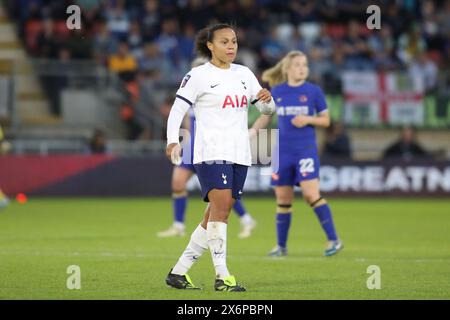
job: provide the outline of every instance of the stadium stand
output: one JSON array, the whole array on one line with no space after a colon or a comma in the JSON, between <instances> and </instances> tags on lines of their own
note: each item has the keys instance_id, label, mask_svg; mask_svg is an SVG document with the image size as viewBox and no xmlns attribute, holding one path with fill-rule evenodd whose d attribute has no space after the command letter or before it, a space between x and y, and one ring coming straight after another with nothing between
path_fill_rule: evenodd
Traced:
<instances>
[{"instance_id":1,"label":"stadium stand","mask_svg":"<svg viewBox=\"0 0 450 320\"><path fill-rule=\"evenodd\" d=\"M77 140L88 140L95 128L101 127L115 141L122 139L159 141L164 138L165 108L194 56L194 34L202 27L217 20L236 23L240 48L238 60L252 67L258 73L270 66L289 50L298 49L306 52L310 60L310 80L321 85L325 90L333 119L343 121L353 142L355 159L378 159L382 151L397 135L397 129L406 123L381 119L369 120L370 107L360 108L359 121L348 120L347 93L343 74L349 71L360 71L377 75L396 73L395 81L401 84L404 75L421 78L425 87L421 111L410 122L420 128L419 136L432 152L442 156L450 147L446 128L450 126L449 105L450 35L449 31L450 1L330 1L312 1L234 0L225 2L214 0L171 1L97 0L4 0L0 17L0 66L11 65L10 72L15 88L13 97L14 111L5 123L7 135L15 139L29 137L46 139L64 136ZM369 30L365 24L368 15L362 15L369 4L378 4L383 10L381 31ZM82 30L69 30L66 25L66 7L73 4L80 5L82 14ZM380 104L391 98L381 91L374 94L382 96ZM76 96L83 97L82 104L73 101ZM245 11L248 16L237 14Z\"/></svg>"}]
</instances>

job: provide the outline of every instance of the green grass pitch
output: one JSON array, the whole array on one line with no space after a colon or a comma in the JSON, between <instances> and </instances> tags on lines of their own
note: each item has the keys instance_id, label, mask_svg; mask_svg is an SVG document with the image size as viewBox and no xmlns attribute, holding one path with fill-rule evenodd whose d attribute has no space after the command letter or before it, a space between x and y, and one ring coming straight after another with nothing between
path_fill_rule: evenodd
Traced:
<instances>
[{"instance_id":1,"label":"green grass pitch","mask_svg":"<svg viewBox=\"0 0 450 320\"><path fill-rule=\"evenodd\" d=\"M239 223L235 216L231 216L228 231L228 268L249 291L244 293L213 292L214 273L209 252L205 254L191 270L190 274L195 284L203 287L202 291L186 291L169 288L164 283L165 276L187 244L189 236L182 238L158 239L155 234L170 225L172 217L170 198L78 199L31 199L25 204L12 203L9 207L0 211L0 299L274 299L450 299L450 200L398 199L329 199L338 231L345 244L345 249L336 256L328 258L322 256L325 242L325 237L313 212L299 199L294 204L294 212L288 246L289 257L275 259L265 256L275 243L275 231L274 216L275 202L273 198L247 198L243 200L247 208L259 222L252 237L242 240L237 238ZM192 196L188 205L187 229L190 234L200 220L205 206L196 196ZM81 290L69 290L66 286L69 265L78 265L81 270ZM369 276L367 269L372 264L381 268L381 290L369 290L366 283Z\"/></svg>"}]
</instances>

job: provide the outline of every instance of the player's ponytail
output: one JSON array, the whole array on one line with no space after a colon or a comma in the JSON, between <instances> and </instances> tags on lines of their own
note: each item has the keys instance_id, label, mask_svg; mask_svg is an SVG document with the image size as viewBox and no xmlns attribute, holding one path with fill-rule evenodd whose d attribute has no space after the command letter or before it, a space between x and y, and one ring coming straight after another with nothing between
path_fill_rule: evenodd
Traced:
<instances>
[{"instance_id":1,"label":"player's ponytail","mask_svg":"<svg viewBox=\"0 0 450 320\"><path fill-rule=\"evenodd\" d=\"M200 30L196 36L195 45L196 50L199 56L204 57L210 59L212 58L212 54L208 47L207 46L207 41L212 42L214 38L214 32L218 30L229 28L233 30L234 30L234 27L228 24L224 24L220 23L222 24L216 24L208 26Z\"/></svg>"},{"instance_id":2,"label":"player's ponytail","mask_svg":"<svg viewBox=\"0 0 450 320\"><path fill-rule=\"evenodd\" d=\"M274 66L264 71L262 75L262 80L269 83L270 87L273 87L281 83L287 82L287 70L291 62L292 58L299 56L306 56L302 51L294 50L287 54Z\"/></svg>"}]
</instances>

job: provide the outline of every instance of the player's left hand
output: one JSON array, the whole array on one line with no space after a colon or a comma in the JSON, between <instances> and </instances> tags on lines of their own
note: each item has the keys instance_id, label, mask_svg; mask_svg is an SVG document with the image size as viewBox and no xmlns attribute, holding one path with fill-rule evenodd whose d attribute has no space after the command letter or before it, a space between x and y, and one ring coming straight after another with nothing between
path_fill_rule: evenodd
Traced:
<instances>
[{"instance_id":1,"label":"player's left hand","mask_svg":"<svg viewBox=\"0 0 450 320\"><path fill-rule=\"evenodd\" d=\"M268 103L270 102L272 97L270 91L264 88L257 93L256 98L260 100L259 101L266 103Z\"/></svg>"},{"instance_id":2,"label":"player's left hand","mask_svg":"<svg viewBox=\"0 0 450 320\"><path fill-rule=\"evenodd\" d=\"M294 126L300 128L304 127L310 123L310 117L308 116L302 115L298 115L292 119L291 122Z\"/></svg>"}]
</instances>

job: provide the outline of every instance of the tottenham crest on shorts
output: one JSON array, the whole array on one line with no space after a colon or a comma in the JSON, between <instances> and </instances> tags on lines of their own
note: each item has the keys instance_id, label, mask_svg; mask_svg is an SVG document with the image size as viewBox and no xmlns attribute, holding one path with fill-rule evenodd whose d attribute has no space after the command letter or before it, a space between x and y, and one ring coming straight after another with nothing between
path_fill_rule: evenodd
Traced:
<instances>
[{"instance_id":1,"label":"tottenham crest on shorts","mask_svg":"<svg viewBox=\"0 0 450 320\"><path fill-rule=\"evenodd\" d=\"M191 76L189 74L185 76L182 82L180 87L182 88L185 87L186 83L187 83Z\"/></svg>"}]
</instances>

